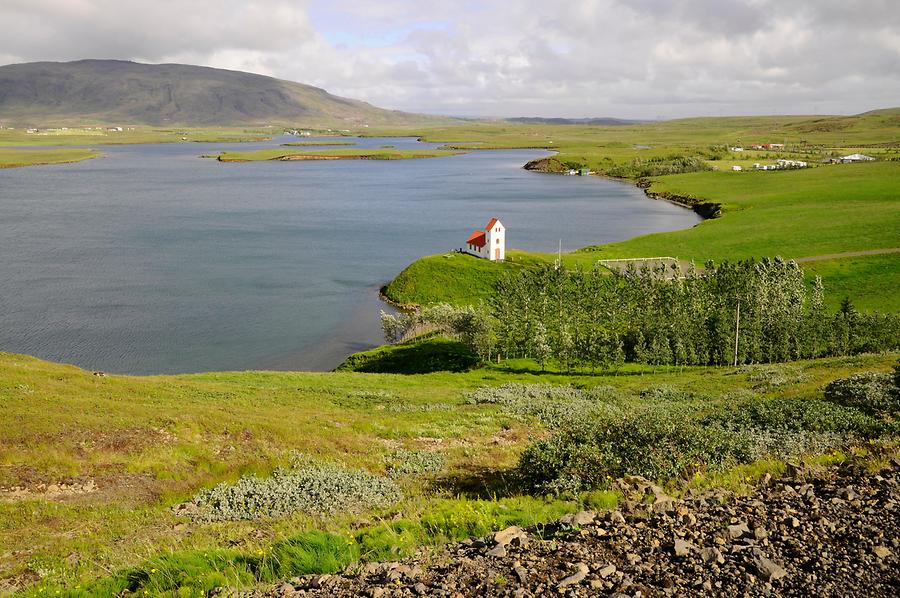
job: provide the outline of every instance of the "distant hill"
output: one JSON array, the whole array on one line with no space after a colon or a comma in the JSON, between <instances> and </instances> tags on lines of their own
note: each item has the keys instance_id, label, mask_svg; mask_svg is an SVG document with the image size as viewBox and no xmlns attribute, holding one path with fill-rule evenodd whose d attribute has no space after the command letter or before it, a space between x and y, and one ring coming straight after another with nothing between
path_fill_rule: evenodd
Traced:
<instances>
[{"instance_id":1,"label":"distant hill","mask_svg":"<svg viewBox=\"0 0 900 598\"><path fill-rule=\"evenodd\" d=\"M568 118L517 117L504 119L509 122L525 124L571 125L584 125L605 126L628 125L645 123L651 121L621 119L605 117L601 118L578 118L574 119Z\"/></svg>"},{"instance_id":2,"label":"distant hill","mask_svg":"<svg viewBox=\"0 0 900 598\"><path fill-rule=\"evenodd\" d=\"M40 124L94 121L109 123L164 125L228 125L274 123L304 125L320 124L377 125L417 124L448 119L381 109L361 101L335 96L320 88L251 73L180 64L146 64L117 60L81 60L72 62L41 62L0 66L0 121L24 124Z\"/></svg>"}]
</instances>

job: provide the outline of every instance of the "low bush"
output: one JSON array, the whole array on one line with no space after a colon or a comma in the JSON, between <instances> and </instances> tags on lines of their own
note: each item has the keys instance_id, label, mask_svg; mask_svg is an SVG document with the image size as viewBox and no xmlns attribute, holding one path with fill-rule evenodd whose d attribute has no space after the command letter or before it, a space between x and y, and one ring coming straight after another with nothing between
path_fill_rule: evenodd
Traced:
<instances>
[{"instance_id":1,"label":"low bush","mask_svg":"<svg viewBox=\"0 0 900 598\"><path fill-rule=\"evenodd\" d=\"M445 458L441 453L429 451L399 449L394 451L385 459L389 476L393 478L410 475L427 475L439 473L445 468Z\"/></svg>"},{"instance_id":2,"label":"low bush","mask_svg":"<svg viewBox=\"0 0 900 598\"><path fill-rule=\"evenodd\" d=\"M340 512L356 512L390 505L401 499L401 492L394 482L386 478L332 464L316 464L302 459L293 469L277 469L270 478L262 478L252 475L243 477L233 484L223 483L200 492L194 498L186 511L195 520L204 522L234 520L248 520L263 517L277 517L300 511L318 515L330 515Z\"/></svg>"},{"instance_id":3,"label":"low bush","mask_svg":"<svg viewBox=\"0 0 900 598\"><path fill-rule=\"evenodd\" d=\"M552 437L532 443L522 455L517 469L524 486L532 490L557 494L605 487L612 479L631 474L658 480L688 476L698 472L717 472L731 466L769 458L785 459L808 454L819 454L842 447L854 441L866 441L900 433L900 425L873 417L856 408L826 401L789 398L763 400L752 396L716 403L709 400L687 403L680 392L670 394L654 390L641 396L657 401L614 414L598 415L596 411L568 418ZM675 398L664 403L666 396Z\"/></svg>"},{"instance_id":4,"label":"low bush","mask_svg":"<svg viewBox=\"0 0 900 598\"><path fill-rule=\"evenodd\" d=\"M732 403L722 406L702 419L703 423L717 424L733 430L746 430L759 429L785 431L804 431L826 433L832 433L869 439L877 437L889 430L886 424L855 408L815 399L791 398L775 398L773 399L758 399Z\"/></svg>"},{"instance_id":5,"label":"low bush","mask_svg":"<svg viewBox=\"0 0 900 598\"><path fill-rule=\"evenodd\" d=\"M887 414L900 412L900 388L895 381L900 370L896 368L894 374L867 372L836 380L826 386L824 392L826 399L840 405L856 408L867 413Z\"/></svg>"},{"instance_id":6,"label":"low bush","mask_svg":"<svg viewBox=\"0 0 900 598\"><path fill-rule=\"evenodd\" d=\"M604 487L613 479L630 473L654 479L677 477L703 469L718 469L732 461L746 462L752 452L745 439L717 425L701 425L693 418L670 406L666 409L652 409L639 413L567 426L548 439L538 441L527 448L521 457L518 469L526 488L556 494Z\"/></svg>"},{"instance_id":7,"label":"low bush","mask_svg":"<svg viewBox=\"0 0 900 598\"><path fill-rule=\"evenodd\" d=\"M805 380L805 376L801 370L795 366L779 365L767 365L763 366L749 366L742 369L748 372L748 380L756 383L755 388L766 390L783 386L801 383Z\"/></svg>"},{"instance_id":8,"label":"low bush","mask_svg":"<svg viewBox=\"0 0 900 598\"><path fill-rule=\"evenodd\" d=\"M559 428L571 422L604 416L608 416L621 412L616 402L621 398L612 387L603 386L586 389L578 389L568 386L558 386L547 384L530 384L509 383L499 386L484 386L466 395L466 401L470 404L493 404L500 405L503 413L518 418L535 418L548 427Z\"/></svg>"},{"instance_id":9,"label":"low bush","mask_svg":"<svg viewBox=\"0 0 900 598\"><path fill-rule=\"evenodd\" d=\"M416 339L401 344L384 346L351 355L335 370L371 373L419 374L444 371L459 372L467 371L480 364L481 360L468 346L460 342L438 337Z\"/></svg>"}]
</instances>

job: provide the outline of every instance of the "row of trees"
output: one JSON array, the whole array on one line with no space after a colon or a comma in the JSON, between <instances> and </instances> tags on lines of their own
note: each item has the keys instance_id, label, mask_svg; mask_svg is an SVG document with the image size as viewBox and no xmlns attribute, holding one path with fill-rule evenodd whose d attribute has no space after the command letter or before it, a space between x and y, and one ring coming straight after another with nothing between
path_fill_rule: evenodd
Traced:
<instances>
[{"instance_id":1,"label":"row of trees","mask_svg":"<svg viewBox=\"0 0 900 598\"><path fill-rule=\"evenodd\" d=\"M387 339L393 342L422 331L436 330L459 339L485 358L495 355L534 358L543 365L552 358L564 367L614 368L625 361L657 365L712 365L775 362L816 357L895 349L900 345L900 316L859 313L846 301L837 315L826 312L822 283L818 278L810 289L805 283L801 267L778 258L727 263L683 272L678 265L634 268L611 274L600 267L588 271L546 267L522 270L505 276L497 284L489 304L480 308L434 307L409 316L382 316Z\"/></svg>"}]
</instances>

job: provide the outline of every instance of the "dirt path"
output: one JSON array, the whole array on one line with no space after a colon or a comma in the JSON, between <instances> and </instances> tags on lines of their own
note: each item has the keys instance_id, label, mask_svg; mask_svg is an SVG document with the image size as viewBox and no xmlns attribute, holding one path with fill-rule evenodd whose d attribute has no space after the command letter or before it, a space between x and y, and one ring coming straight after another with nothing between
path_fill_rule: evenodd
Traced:
<instances>
[{"instance_id":1,"label":"dirt path","mask_svg":"<svg viewBox=\"0 0 900 598\"><path fill-rule=\"evenodd\" d=\"M891 248L887 249L880 249L830 254L797 258L793 259L798 263L837 259L855 257L886 254L900 253L900 248Z\"/></svg>"}]
</instances>

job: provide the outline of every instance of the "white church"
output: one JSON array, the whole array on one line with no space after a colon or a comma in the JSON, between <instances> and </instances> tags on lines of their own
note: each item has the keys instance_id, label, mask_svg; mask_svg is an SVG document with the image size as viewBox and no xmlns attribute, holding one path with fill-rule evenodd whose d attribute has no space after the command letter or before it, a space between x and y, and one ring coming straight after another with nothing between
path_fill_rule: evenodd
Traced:
<instances>
[{"instance_id":1,"label":"white church","mask_svg":"<svg viewBox=\"0 0 900 598\"><path fill-rule=\"evenodd\" d=\"M479 257L493 261L503 261L505 258L505 228L501 222L496 218L492 218L488 223L484 230L476 230L471 234L466 242L465 252L472 254Z\"/></svg>"}]
</instances>

